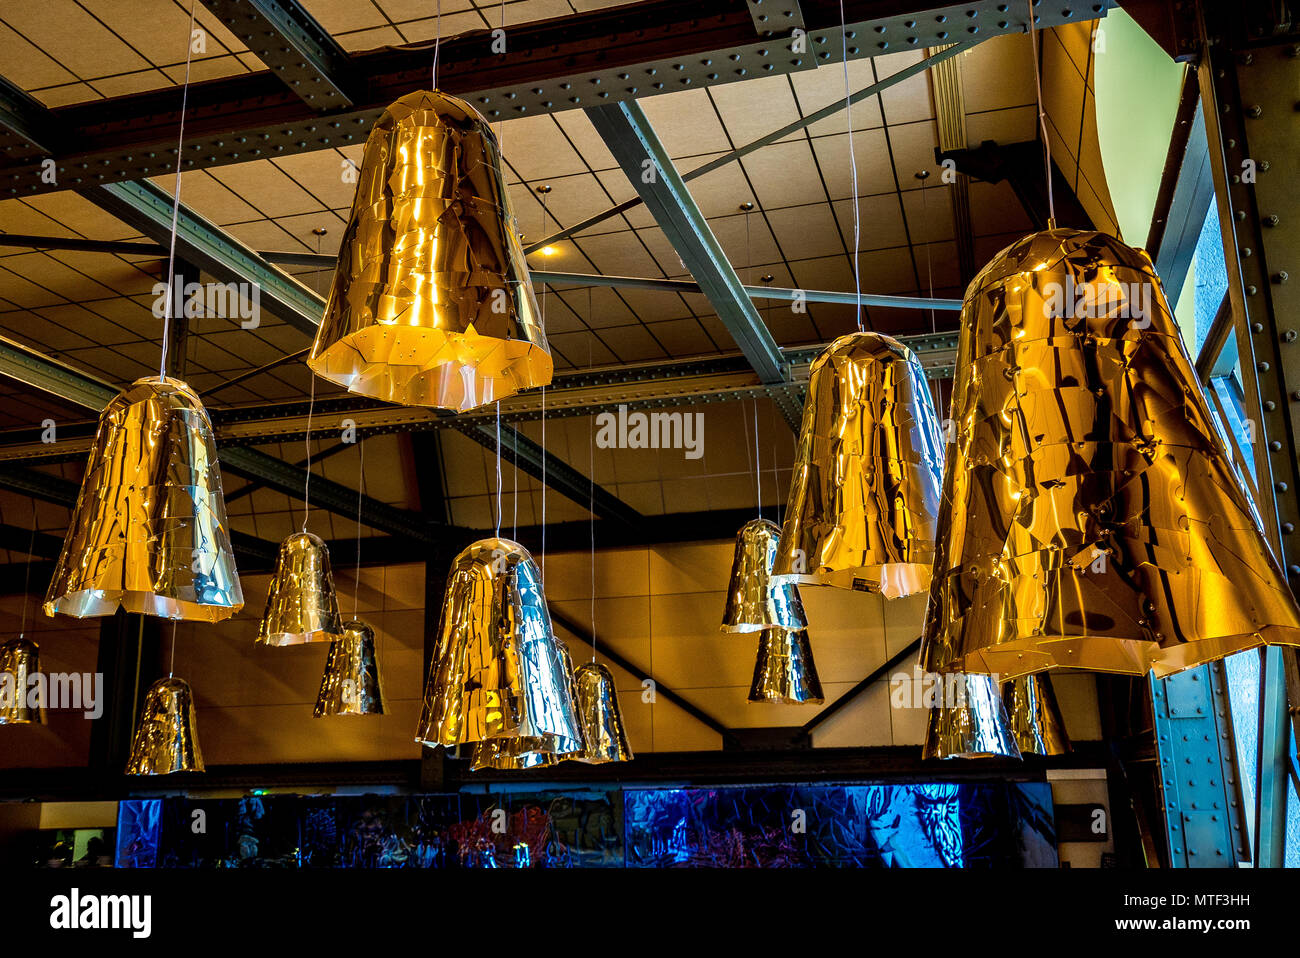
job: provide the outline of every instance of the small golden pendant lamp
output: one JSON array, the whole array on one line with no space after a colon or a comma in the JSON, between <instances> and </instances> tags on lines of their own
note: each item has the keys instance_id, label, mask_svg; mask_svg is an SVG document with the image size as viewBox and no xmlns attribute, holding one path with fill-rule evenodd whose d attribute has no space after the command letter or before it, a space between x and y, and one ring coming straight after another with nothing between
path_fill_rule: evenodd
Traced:
<instances>
[{"instance_id":1,"label":"small golden pendant lamp","mask_svg":"<svg viewBox=\"0 0 1300 958\"><path fill-rule=\"evenodd\" d=\"M561 760L557 755L548 752L523 750L526 740L508 738L495 738L474 743L471 755L471 771L479 771L488 769L499 770L522 770L556 765Z\"/></svg>"},{"instance_id":2,"label":"small golden pendant lamp","mask_svg":"<svg viewBox=\"0 0 1300 958\"><path fill-rule=\"evenodd\" d=\"M980 758L1022 758L1010 725L997 684L992 676L977 673L958 676L944 684L943 692L945 700L931 710L923 752L923 759ZM950 691L957 692L953 701L948 701Z\"/></svg>"},{"instance_id":3,"label":"small golden pendant lamp","mask_svg":"<svg viewBox=\"0 0 1300 958\"><path fill-rule=\"evenodd\" d=\"M78 498L43 606L45 613L84 617L112 615L117 609L173 619L213 622L229 618L243 607L243 597L230 540L216 450L211 423L197 395L185 383L173 378L146 377L125 388L102 412Z\"/></svg>"},{"instance_id":4,"label":"small golden pendant lamp","mask_svg":"<svg viewBox=\"0 0 1300 958\"><path fill-rule=\"evenodd\" d=\"M797 587L793 583L773 581L772 572L781 534L780 527L770 521L759 518L748 522L738 531L722 627L723 632L753 632L775 627L800 630L808 625Z\"/></svg>"},{"instance_id":5,"label":"small golden pendant lamp","mask_svg":"<svg viewBox=\"0 0 1300 958\"><path fill-rule=\"evenodd\" d=\"M591 660L574 671L575 704L583 734L584 746L580 753L568 757L590 764L630 761L634 757L628 743L613 676L606 666Z\"/></svg>"},{"instance_id":6,"label":"small golden pendant lamp","mask_svg":"<svg viewBox=\"0 0 1300 958\"><path fill-rule=\"evenodd\" d=\"M930 582L943 455L939 429L924 372L912 351L892 337L870 332L853 332L834 341L812 364L793 477L773 572L778 581L870 591L892 599L924 590Z\"/></svg>"},{"instance_id":7,"label":"small golden pendant lamp","mask_svg":"<svg viewBox=\"0 0 1300 958\"><path fill-rule=\"evenodd\" d=\"M954 442L947 464L934 576L924 631L923 662L927 671L980 671L1008 678L1059 667L1162 676L1262 644L1300 645L1300 612L1222 442L1149 257L1102 232L1055 229L1030 235L1003 250L970 284L963 307L953 402Z\"/></svg>"},{"instance_id":8,"label":"small golden pendant lamp","mask_svg":"<svg viewBox=\"0 0 1300 958\"><path fill-rule=\"evenodd\" d=\"M370 626L358 620L354 619L344 624L342 636L331 642L314 712L315 717L367 715L380 715L384 713L374 631Z\"/></svg>"},{"instance_id":9,"label":"small golden pendant lamp","mask_svg":"<svg viewBox=\"0 0 1300 958\"><path fill-rule=\"evenodd\" d=\"M475 541L457 556L449 573L435 652L431 662L416 741L429 746L448 746L497 739L519 739L518 752L542 752L558 755L579 751L583 743L572 700L571 679L554 633L542 588L540 572L528 551L516 542L496 537Z\"/></svg>"},{"instance_id":10,"label":"small golden pendant lamp","mask_svg":"<svg viewBox=\"0 0 1300 958\"><path fill-rule=\"evenodd\" d=\"M0 645L0 725L11 725L46 724L44 686L41 682L32 683L31 679L41 676L38 643L20 637Z\"/></svg>"},{"instance_id":11,"label":"small golden pendant lamp","mask_svg":"<svg viewBox=\"0 0 1300 958\"><path fill-rule=\"evenodd\" d=\"M326 308L307 363L315 373L355 393L398 404L465 411L552 381L552 363L509 197L497 138L486 120L467 102L433 90L406 94L386 110L373 127L366 144L355 197Z\"/></svg>"},{"instance_id":12,"label":"small golden pendant lamp","mask_svg":"<svg viewBox=\"0 0 1300 958\"><path fill-rule=\"evenodd\" d=\"M1003 689L1004 704L1016 742L1022 754L1059 755L1070 752L1071 746L1049 676L1044 673L1024 675L1006 683Z\"/></svg>"},{"instance_id":13,"label":"small golden pendant lamp","mask_svg":"<svg viewBox=\"0 0 1300 958\"><path fill-rule=\"evenodd\" d=\"M168 676L153 683L146 695L126 769L127 775L163 775L181 772L203 772L204 764L197 737L196 712L190 687L182 678Z\"/></svg>"},{"instance_id":14,"label":"small golden pendant lamp","mask_svg":"<svg viewBox=\"0 0 1300 958\"><path fill-rule=\"evenodd\" d=\"M760 642L748 701L752 703L821 704L824 698L806 629L771 628L760 632Z\"/></svg>"},{"instance_id":15,"label":"small golden pendant lamp","mask_svg":"<svg viewBox=\"0 0 1300 958\"><path fill-rule=\"evenodd\" d=\"M257 643L275 647L343 639L345 632L341 617L326 544L314 534L303 531L291 535L282 542L277 557L276 568L270 583L265 611L259 626Z\"/></svg>"}]
</instances>

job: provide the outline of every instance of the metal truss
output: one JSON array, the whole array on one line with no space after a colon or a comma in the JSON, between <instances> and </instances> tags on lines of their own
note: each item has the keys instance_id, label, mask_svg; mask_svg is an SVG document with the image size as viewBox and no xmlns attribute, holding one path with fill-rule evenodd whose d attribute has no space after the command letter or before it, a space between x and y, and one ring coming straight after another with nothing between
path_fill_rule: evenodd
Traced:
<instances>
[{"instance_id":1,"label":"metal truss","mask_svg":"<svg viewBox=\"0 0 1300 958\"><path fill-rule=\"evenodd\" d=\"M757 37L749 9L729 0L650 0L640 3L510 27L507 54L493 54L491 31L477 31L447 40L440 49L440 88L466 99L492 120L620 102L679 90L812 69L847 56L852 59L1025 31L1025 15L1011 4L982 0L932 9L904 0L845 0L847 50L841 49L839 0L800 0L806 30L797 37L779 32ZM191 90L182 159L185 170L351 145L364 139L372 122L394 99L427 85L431 56L427 46L373 51L348 57L348 73L364 79L350 106L323 111L286 87L279 76L302 63L303 76L335 74L333 68L318 70L305 57L290 57L284 68L197 84ZM18 155L0 171L0 193L19 196L147 178L172 171L176 163L175 131L180 127L178 87L64 107L39 115L41 125L59 134L52 157L56 177L43 177L40 161ZM1035 8L1039 28L1104 16L1113 0L1077 5L1068 0L1042 0ZM0 121L16 134L23 112L0 105ZM340 95L314 83L315 96ZM259 4L264 19L271 5Z\"/></svg>"}]
</instances>

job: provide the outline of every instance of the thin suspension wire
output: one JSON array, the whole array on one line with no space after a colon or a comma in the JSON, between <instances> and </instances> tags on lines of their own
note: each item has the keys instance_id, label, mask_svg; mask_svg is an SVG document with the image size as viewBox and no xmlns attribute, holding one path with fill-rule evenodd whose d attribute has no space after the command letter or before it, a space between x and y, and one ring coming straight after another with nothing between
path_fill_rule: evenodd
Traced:
<instances>
[{"instance_id":1,"label":"thin suspension wire","mask_svg":"<svg viewBox=\"0 0 1300 958\"><path fill-rule=\"evenodd\" d=\"M942 385L940 381L934 380L933 392L937 414L941 427L945 418ZM928 294L930 298L934 299L934 286L930 244L926 243L926 250ZM928 212L928 192L922 180L923 206L923 216L927 229L929 225ZM937 318L936 311L931 308L932 333L937 333Z\"/></svg>"},{"instance_id":2,"label":"thin suspension wire","mask_svg":"<svg viewBox=\"0 0 1300 958\"><path fill-rule=\"evenodd\" d=\"M547 481L546 422L546 386L542 385L540 398L541 404L541 577L544 586L546 579L546 527ZM544 332L546 324L546 316L547 284L542 284L540 300L540 322ZM543 219L542 226L542 235L545 235L548 221L548 193L542 192ZM504 17L504 0L503 1L503 19Z\"/></svg>"},{"instance_id":3,"label":"thin suspension wire","mask_svg":"<svg viewBox=\"0 0 1300 958\"><path fill-rule=\"evenodd\" d=\"M762 472L759 437L758 410L758 400L756 396L753 401L753 415L755 460L754 464L756 479L756 490L758 506L758 518L762 519L763 513L762 482Z\"/></svg>"},{"instance_id":4,"label":"thin suspension wire","mask_svg":"<svg viewBox=\"0 0 1300 958\"><path fill-rule=\"evenodd\" d=\"M518 486L518 441L512 447L512 483L513 487L512 498L512 540L517 540L519 491Z\"/></svg>"},{"instance_id":5,"label":"thin suspension wire","mask_svg":"<svg viewBox=\"0 0 1300 958\"><path fill-rule=\"evenodd\" d=\"M304 495L304 519L301 532L306 533L307 529L310 509L309 500L309 492L311 473L311 425L314 408L315 388L315 377L313 373L310 377L310 391L309 406L306 423L305 438L306 457L305 466Z\"/></svg>"},{"instance_id":6,"label":"thin suspension wire","mask_svg":"<svg viewBox=\"0 0 1300 958\"><path fill-rule=\"evenodd\" d=\"M1042 93L1041 76L1034 10L1035 0L1027 0L1028 8L1028 28L1031 40L1035 76L1038 117L1044 148L1045 178L1046 178L1049 216L1048 229L1054 229L1056 224L1050 143L1048 135Z\"/></svg>"},{"instance_id":7,"label":"thin suspension wire","mask_svg":"<svg viewBox=\"0 0 1300 958\"><path fill-rule=\"evenodd\" d=\"M596 540L594 502L594 429L588 429L589 451L589 504L590 552L590 608L592 663L596 662L597 649L596 610L596 585L595 544ZM592 287L588 286L588 322L593 315ZM589 368L593 362L593 351L592 338L588 338L589 353Z\"/></svg>"},{"instance_id":8,"label":"thin suspension wire","mask_svg":"<svg viewBox=\"0 0 1300 958\"><path fill-rule=\"evenodd\" d=\"M361 569L361 526L364 480L364 438L358 442L359 455L358 476L357 511L356 548L356 569L354 581L353 619L357 617L359 609L359 584Z\"/></svg>"},{"instance_id":9,"label":"thin suspension wire","mask_svg":"<svg viewBox=\"0 0 1300 958\"><path fill-rule=\"evenodd\" d=\"M27 557L23 595L19 638L24 638L27 618L30 578L37 522L37 512L33 501L32 520L29 536L29 546L27 552Z\"/></svg>"},{"instance_id":10,"label":"thin suspension wire","mask_svg":"<svg viewBox=\"0 0 1300 958\"><path fill-rule=\"evenodd\" d=\"M855 313L856 323L859 331L865 331L861 297L860 262L859 250L861 229L858 190L858 180L851 109L852 105L852 95L848 65L847 30L843 0L839 1L841 21L842 46L843 54L842 61L845 86L845 111L848 134L848 140L852 188L852 199L854 218L854 236L853 259L855 286Z\"/></svg>"},{"instance_id":11,"label":"thin suspension wire","mask_svg":"<svg viewBox=\"0 0 1300 958\"><path fill-rule=\"evenodd\" d=\"M503 504L501 458L501 434L500 401L496 402L496 463L495 467L496 487L496 516L495 537L499 539L502 520Z\"/></svg>"},{"instance_id":12,"label":"thin suspension wire","mask_svg":"<svg viewBox=\"0 0 1300 958\"><path fill-rule=\"evenodd\" d=\"M433 59L431 73L431 87L435 92L438 88L438 73L440 53L441 31L441 0L436 0L435 39L433 49Z\"/></svg>"},{"instance_id":13,"label":"thin suspension wire","mask_svg":"<svg viewBox=\"0 0 1300 958\"><path fill-rule=\"evenodd\" d=\"M169 678L174 677L175 652L177 631L179 620L173 619L173 626L170 645L169 666Z\"/></svg>"},{"instance_id":14,"label":"thin suspension wire","mask_svg":"<svg viewBox=\"0 0 1300 958\"><path fill-rule=\"evenodd\" d=\"M176 170L174 180L173 203L169 248L167 293L164 312L164 323L159 372L159 379L166 381L166 367L174 299L175 265L175 252L181 190L181 174L183 163L184 123L187 109L194 39L195 11L197 0L192 0L187 38L187 57L179 127Z\"/></svg>"}]
</instances>

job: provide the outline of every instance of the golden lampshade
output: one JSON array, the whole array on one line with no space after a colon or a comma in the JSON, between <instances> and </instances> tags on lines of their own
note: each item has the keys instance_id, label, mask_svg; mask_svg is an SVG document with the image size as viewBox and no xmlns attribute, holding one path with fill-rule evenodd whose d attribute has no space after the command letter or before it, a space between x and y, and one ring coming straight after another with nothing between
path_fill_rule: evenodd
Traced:
<instances>
[{"instance_id":1,"label":"golden lampshade","mask_svg":"<svg viewBox=\"0 0 1300 958\"><path fill-rule=\"evenodd\" d=\"M1149 257L1104 233L1058 229L1029 235L1001 252L970 284L963 307L953 402L954 442L948 458L939 527L939 548L924 633L923 662L927 671L980 671L1007 678L1059 667L1162 676L1262 644L1300 644L1300 613L1216 426Z\"/></svg>"},{"instance_id":2,"label":"golden lampshade","mask_svg":"<svg viewBox=\"0 0 1300 958\"><path fill-rule=\"evenodd\" d=\"M784 526L773 570L779 581L879 592L889 599L925 590L929 583L933 558L943 453L938 425L923 369L911 350L890 336L857 331L836 340L813 361Z\"/></svg>"},{"instance_id":3,"label":"golden lampshade","mask_svg":"<svg viewBox=\"0 0 1300 958\"><path fill-rule=\"evenodd\" d=\"M243 598L230 541L212 426L198 396L181 380L148 377L129 385L103 409L67 534L43 606L45 613L83 617L112 615L117 609L167 618L213 622L229 618L242 608Z\"/></svg>"},{"instance_id":4,"label":"golden lampshade","mask_svg":"<svg viewBox=\"0 0 1300 958\"><path fill-rule=\"evenodd\" d=\"M0 645L0 725L46 724L44 686L38 681L33 684L32 679L40 676L39 651L37 643L20 637Z\"/></svg>"},{"instance_id":5,"label":"golden lampshade","mask_svg":"<svg viewBox=\"0 0 1300 958\"><path fill-rule=\"evenodd\" d=\"M821 704L824 698L806 630L774 628L760 632L760 640L752 683L748 698L750 703Z\"/></svg>"},{"instance_id":6,"label":"golden lampshade","mask_svg":"<svg viewBox=\"0 0 1300 958\"><path fill-rule=\"evenodd\" d=\"M344 623L342 636L331 642L314 712L315 717L351 715L378 715L384 712L374 632L369 625L357 620Z\"/></svg>"},{"instance_id":7,"label":"golden lampshade","mask_svg":"<svg viewBox=\"0 0 1300 958\"><path fill-rule=\"evenodd\" d=\"M945 685L943 702L931 710L923 752L923 759L978 758L1022 758L1010 726L996 680L992 676L976 673L953 676Z\"/></svg>"},{"instance_id":8,"label":"golden lampshade","mask_svg":"<svg viewBox=\"0 0 1300 958\"><path fill-rule=\"evenodd\" d=\"M1070 752L1071 746L1049 676L1045 674L1028 674L1012 680L1003 686L1003 699L1013 735L1022 754L1059 755Z\"/></svg>"},{"instance_id":9,"label":"golden lampshade","mask_svg":"<svg viewBox=\"0 0 1300 958\"><path fill-rule=\"evenodd\" d=\"M307 363L315 373L356 393L399 404L465 411L551 381L552 364L508 193L497 139L488 122L467 102L438 92L411 92L390 106L376 122L367 140L351 215L343 239L328 302Z\"/></svg>"},{"instance_id":10,"label":"golden lampshade","mask_svg":"<svg viewBox=\"0 0 1300 958\"><path fill-rule=\"evenodd\" d=\"M773 581L771 575L781 533L780 527L768 520L754 519L744 525L737 536L730 581L721 629L725 632L752 632L777 626L789 629L802 629L808 624L797 588L793 583Z\"/></svg>"},{"instance_id":11,"label":"golden lampshade","mask_svg":"<svg viewBox=\"0 0 1300 958\"><path fill-rule=\"evenodd\" d=\"M533 751L562 754L579 750L583 743L572 700L571 678L553 631L537 565L524 547L507 539L489 538L472 543L455 558L450 571L416 741L429 746L447 746L493 739L520 739L519 752Z\"/></svg>"},{"instance_id":12,"label":"golden lampshade","mask_svg":"<svg viewBox=\"0 0 1300 958\"><path fill-rule=\"evenodd\" d=\"M265 611L259 626L257 643L272 646L286 646L313 642L334 641L343 637L344 633L326 544L312 533L300 532L291 535L282 542L269 588Z\"/></svg>"},{"instance_id":13,"label":"golden lampshade","mask_svg":"<svg viewBox=\"0 0 1300 958\"><path fill-rule=\"evenodd\" d=\"M520 770L557 765L560 759L553 753L541 751L530 751L522 750L527 741L515 738L498 738L475 742L471 754L471 771L479 771L488 769L501 770Z\"/></svg>"},{"instance_id":14,"label":"golden lampshade","mask_svg":"<svg viewBox=\"0 0 1300 958\"><path fill-rule=\"evenodd\" d=\"M632 760L633 754L628 743L612 674L604 665L591 661L577 668L574 673L575 702L585 744L581 752L571 758L590 764L600 764Z\"/></svg>"},{"instance_id":15,"label":"golden lampshade","mask_svg":"<svg viewBox=\"0 0 1300 958\"><path fill-rule=\"evenodd\" d=\"M155 681L146 694L139 724L136 730L126 770L127 775L162 775L180 772L205 771L197 736L196 713L191 688L182 678L168 677Z\"/></svg>"}]
</instances>

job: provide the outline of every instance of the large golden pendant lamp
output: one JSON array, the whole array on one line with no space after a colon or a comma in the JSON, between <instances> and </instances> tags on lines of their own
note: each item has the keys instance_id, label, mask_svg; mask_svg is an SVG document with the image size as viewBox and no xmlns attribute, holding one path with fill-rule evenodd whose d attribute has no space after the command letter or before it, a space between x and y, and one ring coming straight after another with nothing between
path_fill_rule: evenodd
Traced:
<instances>
[{"instance_id":1,"label":"large golden pendant lamp","mask_svg":"<svg viewBox=\"0 0 1300 958\"><path fill-rule=\"evenodd\" d=\"M528 551L516 542L494 537L473 542L454 559L449 576L416 741L428 746L449 746L497 739L516 740L511 746L518 751L563 755L581 750L583 741L572 698L571 677L553 631L538 568Z\"/></svg>"},{"instance_id":2,"label":"large golden pendant lamp","mask_svg":"<svg viewBox=\"0 0 1300 958\"><path fill-rule=\"evenodd\" d=\"M467 102L439 92L421 91L403 96L380 116L367 140L351 215L343 240L328 303L307 363L315 373L358 394L404 405L468 410L551 381L552 364L510 201L497 139L487 121Z\"/></svg>"},{"instance_id":3,"label":"large golden pendant lamp","mask_svg":"<svg viewBox=\"0 0 1300 958\"><path fill-rule=\"evenodd\" d=\"M772 572L778 581L869 591L893 598L924 590L930 581L943 454L938 424L923 369L911 350L890 336L860 331L839 338L813 361L785 521Z\"/></svg>"},{"instance_id":4,"label":"large golden pendant lamp","mask_svg":"<svg viewBox=\"0 0 1300 958\"><path fill-rule=\"evenodd\" d=\"M1216 427L1149 257L1102 232L1054 229L1026 237L1001 252L970 284L963 307L952 413L956 428L945 475L934 577L924 630L923 662L926 670L998 673L1003 680L1055 667L1162 676L1262 644L1300 645L1300 613Z\"/></svg>"},{"instance_id":5,"label":"large golden pendant lamp","mask_svg":"<svg viewBox=\"0 0 1300 958\"><path fill-rule=\"evenodd\" d=\"M45 613L80 617L112 615L117 609L167 618L213 622L229 618L242 608L243 596L231 547L214 437L210 421L197 395L185 383L173 378L151 377L138 380L113 399L102 413L68 531L44 604Z\"/></svg>"}]
</instances>

